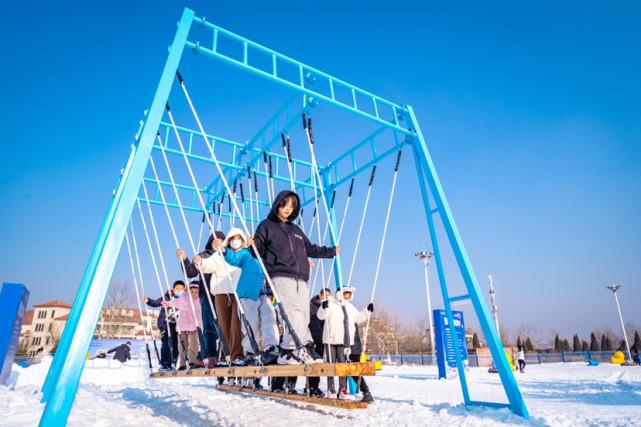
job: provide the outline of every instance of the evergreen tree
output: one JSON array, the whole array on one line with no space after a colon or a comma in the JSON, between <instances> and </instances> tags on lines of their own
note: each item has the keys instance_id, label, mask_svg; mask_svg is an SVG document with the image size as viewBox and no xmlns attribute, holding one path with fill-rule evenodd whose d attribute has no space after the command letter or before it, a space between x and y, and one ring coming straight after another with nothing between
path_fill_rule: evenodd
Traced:
<instances>
[{"instance_id":1,"label":"evergreen tree","mask_svg":"<svg viewBox=\"0 0 641 427\"><path fill-rule=\"evenodd\" d=\"M594 332L591 332L590 345L589 350L592 351L598 351L600 350L600 346L597 338Z\"/></svg>"},{"instance_id":2,"label":"evergreen tree","mask_svg":"<svg viewBox=\"0 0 641 427\"><path fill-rule=\"evenodd\" d=\"M607 351L611 351L614 350L614 347L612 343L610 338L606 336L606 347Z\"/></svg>"},{"instance_id":3,"label":"evergreen tree","mask_svg":"<svg viewBox=\"0 0 641 427\"><path fill-rule=\"evenodd\" d=\"M534 352L535 350L534 346L530 338L528 336L526 339L525 345L526 351L530 352Z\"/></svg>"},{"instance_id":4,"label":"evergreen tree","mask_svg":"<svg viewBox=\"0 0 641 427\"><path fill-rule=\"evenodd\" d=\"M581 350L581 342L579 338L578 334L575 334L573 338L573 346L572 351L575 352L580 352Z\"/></svg>"},{"instance_id":5,"label":"evergreen tree","mask_svg":"<svg viewBox=\"0 0 641 427\"><path fill-rule=\"evenodd\" d=\"M626 345L625 340L621 340L619 347L618 346L617 351L621 351L625 353L623 354L627 353Z\"/></svg>"},{"instance_id":6,"label":"evergreen tree","mask_svg":"<svg viewBox=\"0 0 641 427\"><path fill-rule=\"evenodd\" d=\"M523 344L521 340L520 336L517 337L517 342L516 344L518 349L521 349Z\"/></svg>"},{"instance_id":7,"label":"evergreen tree","mask_svg":"<svg viewBox=\"0 0 641 427\"><path fill-rule=\"evenodd\" d=\"M476 349L481 347L480 341L478 336L476 332L473 333L472 344L473 348Z\"/></svg>"},{"instance_id":8,"label":"evergreen tree","mask_svg":"<svg viewBox=\"0 0 641 427\"><path fill-rule=\"evenodd\" d=\"M588 343L584 340L582 342L582 346L581 350L582 352L586 352L589 351L589 347Z\"/></svg>"},{"instance_id":9,"label":"evergreen tree","mask_svg":"<svg viewBox=\"0 0 641 427\"><path fill-rule=\"evenodd\" d=\"M562 342L562 348L564 352L570 352L571 350L571 348L568 339L563 339Z\"/></svg>"},{"instance_id":10,"label":"evergreen tree","mask_svg":"<svg viewBox=\"0 0 641 427\"><path fill-rule=\"evenodd\" d=\"M641 336L638 330L636 330L634 336L634 341L633 346L637 351L641 351Z\"/></svg>"},{"instance_id":11,"label":"evergreen tree","mask_svg":"<svg viewBox=\"0 0 641 427\"><path fill-rule=\"evenodd\" d=\"M562 348L561 341L558 334L557 334L555 338L554 346L554 350L558 352L562 351Z\"/></svg>"},{"instance_id":12,"label":"evergreen tree","mask_svg":"<svg viewBox=\"0 0 641 427\"><path fill-rule=\"evenodd\" d=\"M604 334L602 334L600 348L601 351L606 351L608 350L607 346L606 337Z\"/></svg>"}]
</instances>

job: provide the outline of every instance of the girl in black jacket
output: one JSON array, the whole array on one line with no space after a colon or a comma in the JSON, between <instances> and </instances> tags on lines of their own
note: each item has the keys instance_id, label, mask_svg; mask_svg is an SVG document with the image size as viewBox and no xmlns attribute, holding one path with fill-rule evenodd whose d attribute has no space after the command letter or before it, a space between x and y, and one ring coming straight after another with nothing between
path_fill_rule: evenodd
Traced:
<instances>
[{"instance_id":1,"label":"girl in black jacket","mask_svg":"<svg viewBox=\"0 0 641 427\"><path fill-rule=\"evenodd\" d=\"M281 191L276 198L268 217L258 225L254 238L256 248L263 261L286 312L293 329L305 347L305 351L297 351L290 330L286 327L281 344L281 352L278 360L278 364L292 364L321 362L321 358L314 350L314 345L309 329L310 314L308 302L309 291L307 283L310 271L309 258L332 258L340 251L340 247L328 247L312 244L302 230L294 223L300 212L300 198L294 191Z\"/></svg>"}]
</instances>

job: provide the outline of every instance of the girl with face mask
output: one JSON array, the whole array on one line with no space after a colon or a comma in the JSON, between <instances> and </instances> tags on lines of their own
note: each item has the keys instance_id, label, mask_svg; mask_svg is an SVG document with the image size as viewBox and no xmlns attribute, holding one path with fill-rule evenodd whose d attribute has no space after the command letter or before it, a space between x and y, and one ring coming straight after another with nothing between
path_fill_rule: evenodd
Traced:
<instances>
[{"instance_id":1,"label":"girl with face mask","mask_svg":"<svg viewBox=\"0 0 641 427\"><path fill-rule=\"evenodd\" d=\"M274 307L271 303L271 297L264 292L264 277L258 261L252 256L251 251L247 246L247 238L241 229L233 228L228 232L227 237L223 243L225 260L232 266L240 268L241 271L236 290L239 299L262 354L262 363L267 364L274 363L278 356L278 347L279 337ZM248 363L255 357L248 334L243 325L243 333L242 346Z\"/></svg>"}]
</instances>

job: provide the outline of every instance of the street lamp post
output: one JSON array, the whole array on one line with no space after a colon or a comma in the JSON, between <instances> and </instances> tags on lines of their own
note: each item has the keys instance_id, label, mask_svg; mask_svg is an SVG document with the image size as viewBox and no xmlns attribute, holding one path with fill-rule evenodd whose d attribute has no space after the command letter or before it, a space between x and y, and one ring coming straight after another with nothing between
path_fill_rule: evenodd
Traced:
<instances>
[{"instance_id":1,"label":"street lamp post","mask_svg":"<svg viewBox=\"0 0 641 427\"><path fill-rule=\"evenodd\" d=\"M612 291L614 296L619 316L623 332L624 339L626 347L628 354L628 360L630 360L631 354L627 336L620 306L617 295L617 291L621 288L621 285L613 284L606 287L608 289Z\"/></svg>"},{"instance_id":2,"label":"street lamp post","mask_svg":"<svg viewBox=\"0 0 641 427\"><path fill-rule=\"evenodd\" d=\"M436 365L435 354L434 328L433 321L432 310L430 293L429 289L429 285L428 268L430 259L433 257L433 253L429 253L425 251L422 251L415 254L415 256L423 262L424 266L425 282L427 301L428 309L428 313L430 344L430 348L432 364Z\"/></svg>"},{"instance_id":3,"label":"street lamp post","mask_svg":"<svg viewBox=\"0 0 641 427\"><path fill-rule=\"evenodd\" d=\"M495 323L497 334L500 340L500 331L498 317L498 308L496 302L495 290L493 284L493 276L488 274L489 296L490 294L492 316Z\"/></svg>"}]
</instances>

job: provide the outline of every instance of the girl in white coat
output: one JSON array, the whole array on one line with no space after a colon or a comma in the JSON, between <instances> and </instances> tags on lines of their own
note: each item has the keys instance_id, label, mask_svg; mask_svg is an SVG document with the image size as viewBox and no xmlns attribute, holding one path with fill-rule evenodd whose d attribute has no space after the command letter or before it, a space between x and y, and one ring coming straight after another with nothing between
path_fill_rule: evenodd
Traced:
<instances>
[{"instance_id":1,"label":"girl in white coat","mask_svg":"<svg viewBox=\"0 0 641 427\"><path fill-rule=\"evenodd\" d=\"M348 361L351 348L355 342L356 325L365 325L374 308L371 302L365 309L358 311L351 301L356 288L348 287L344 287L336 291L336 298L329 297L323 301L317 313L319 319L324 320L323 339L323 343L326 347L327 351L327 361L330 363L339 363ZM349 399L350 396L347 390L347 377L339 377L339 384L338 399Z\"/></svg>"}]
</instances>

